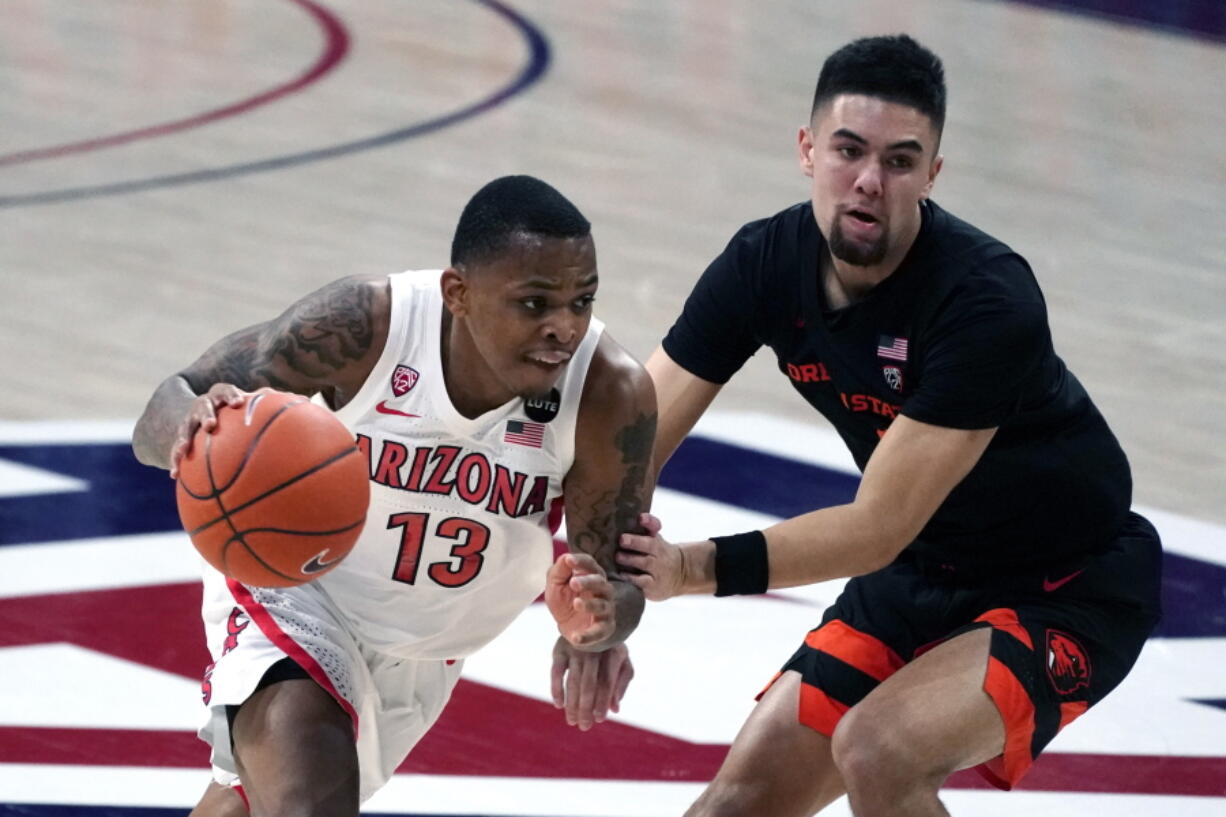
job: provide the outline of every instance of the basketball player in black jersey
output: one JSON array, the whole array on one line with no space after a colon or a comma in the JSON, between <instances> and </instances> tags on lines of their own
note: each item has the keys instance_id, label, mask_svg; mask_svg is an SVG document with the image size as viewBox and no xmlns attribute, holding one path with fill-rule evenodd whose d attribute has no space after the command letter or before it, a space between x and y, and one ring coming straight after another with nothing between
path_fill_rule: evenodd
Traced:
<instances>
[{"instance_id":1,"label":"basketball player in black jersey","mask_svg":"<svg viewBox=\"0 0 1226 817\"><path fill-rule=\"evenodd\" d=\"M832 54L821 70L808 127L799 130L799 164L812 183L810 200L743 227L704 273L649 366L661 406L654 462L662 466L726 381L764 344L794 388L836 427L864 474L853 502L814 511L761 530L673 546L658 536L659 521L643 517L652 536L623 535L620 563L644 572L633 580L655 601L683 593L756 593L840 577L855 577L762 696L715 779L687 814L777 816L814 814L844 792L858 817L947 814L936 794L949 773L975 765L1000 788L1012 788L1053 736L1122 681L1159 617L1160 542L1153 526L1132 511L1128 460L1084 389L1053 350L1042 295L1024 258L928 200L942 162L938 151L945 112L944 73L939 59L907 36L860 39Z\"/></svg>"}]
</instances>

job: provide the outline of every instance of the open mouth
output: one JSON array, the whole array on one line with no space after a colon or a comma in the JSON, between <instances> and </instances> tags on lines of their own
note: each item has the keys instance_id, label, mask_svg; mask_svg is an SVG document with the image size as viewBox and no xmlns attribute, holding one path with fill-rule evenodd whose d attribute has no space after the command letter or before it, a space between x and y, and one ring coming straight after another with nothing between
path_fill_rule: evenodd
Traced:
<instances>
[{"instance_id":1,"label":"open mouth","mask_svg":"<svg viewBox=\"0 0 1226 817\"><path fill-rule=\"evenodd\" d=\"M525 356L528 361L537 365L550 368L559 366L568 362L572 356L570 352L561 350L532 351Z\"/></svg>"},{"instance_id":2,"label":"open mouth","mask_svg":"<svg viewBox=\"0 0 1226 817\"><path fill-rule=\"evenodd\" d=\"M864 225L872 225L877 224L879 220L872 214L860 209L850 209L846 214L856 221Z\"/></svg>"}]
</instances>

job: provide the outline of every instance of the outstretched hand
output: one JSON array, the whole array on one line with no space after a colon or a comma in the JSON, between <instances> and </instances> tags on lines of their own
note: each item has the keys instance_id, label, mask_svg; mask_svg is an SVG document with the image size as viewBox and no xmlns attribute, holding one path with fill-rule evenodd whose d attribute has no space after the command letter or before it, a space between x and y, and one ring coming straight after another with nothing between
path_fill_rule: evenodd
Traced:
<instances>
[{"instance_id":1,"label":"outstretched hand","mask_svg":"<svg viewBox=\"0 0 1226 817\"><path fill-rule=\"evenodd\" d=\"M592 556L581 553L564 553L557 559L548 572L545 593L546 604L557 623L561 635L573 646L582 649L598 644L613 635L615 628L614 590L604 571Z\"/></svg>"},{"instance_id":2,"label":"outstretched hand","mask_svg":"<svg viewBox=\"0 0 1226 817\"><path fill-rule=\"evenodd\" d=\"M586 731L596 724L604 721L609 712L618 712L621 700L634 674L626 645L620 644L602 652L588 652L577 649L563 637L559 637L554 647L551 675L551 691L555 707L565 709L567 723Z\"/></svg>"},{"instance_id":3,"label":"outstretched hand","mask_svg":"<svg viewBox=\"0 0 1226 817\"><path fill-rule=\"evenodd\" d=\"M219 383L214 385L204 394L197 397L191 403L187 414L177 428L169 457L169 472L172 479L177 479L180 461L191 451L193 439L198 429L202 429L207 433L211 433L217 427L217 411L226 406L241 407L252 394L227 383Z\"/></svg>"},{"instance_id":4,"label":"outstretched hand","mask_svg":"<svg viewBox=\"0 0 1226 817\"><path fill-rule=\"evenodd\" d=\"M643 591L646 598L653 601L662 601L685 592L686 566L682 548L669 543L659 535L662 526L660 520L649 513L642 513L638 521L646 534L623 534L620 539L620 547L615 557L618 564L628 569L624 574L625 578Z\"/></svg>"}]
</instances>

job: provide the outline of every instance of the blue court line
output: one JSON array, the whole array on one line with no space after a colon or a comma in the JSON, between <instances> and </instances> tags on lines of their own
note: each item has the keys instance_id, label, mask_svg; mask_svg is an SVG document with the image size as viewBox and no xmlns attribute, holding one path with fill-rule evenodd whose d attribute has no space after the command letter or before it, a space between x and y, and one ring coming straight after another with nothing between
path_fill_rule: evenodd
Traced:
<instances>
[{"instance_id":1,"label":"blue court line","mask_svg":"<svg viewBox=\"0 0 1226 817\"><path fill-rule=\"evenodd\" d=\"M0 498L0 546L59 542L122 535L180 530L171 482L163 471L138 464L127 443L0 445L0 458L81 479L90 485L86 491ZM848 502L854 497L859 476L712 439L692 435L683 442L660 476L661 487L780 518L792 517L819 508ZM1163 602L1166 614L1155 635L1169 637L1226 637L1226 567L1167 552L1163 561ZM712 535L732 533L736 531L711 531Z\"/></svg>"},{"instance_id":2,"label":"blue court line","mask_svg":"<svg viewBox=\"0 0 1226 817\"><path fill-rule=\"evenodd\" d=\"M550 64L551 54L548 40L537 26L513 9L496 0L470 0L487 7L514 25L526 40L530 53L528 63L511 82L483 100L437 118L375 136L323 148L250 162L183 173L90 186L54 190L0 197L0 209L52 204L134 193L201 183L214 182L236 177L284 169L335 158L386 146L437 131L490 110L525 90L541 78Z\"/></svg>"},{"instance_id":3,"label":"blue court line","mask_svg":"<svg viewBox=\"0 0 1226 817\"><path fill-rule=\"evenodd\" d=\"M1221 0L1006 0L1011 2L1101 19L1116 23L1156 30L1183 36L1199 37L1218 42L1226 42L1226 3Z\"/></svg>"},{"instance_id":4,"label":"blue court line","mask_svg":"<svg viewBox=\"0 0 1226 817\"><path fill-rule=\"evenodd\" d=\"M150 807L39 804L0 803L0 817L186 817L190 809ZM400 814L363 812L363 817L485 817L481 815L439 815L416 813L404 813Z\"/></svg>"}]
</instances>

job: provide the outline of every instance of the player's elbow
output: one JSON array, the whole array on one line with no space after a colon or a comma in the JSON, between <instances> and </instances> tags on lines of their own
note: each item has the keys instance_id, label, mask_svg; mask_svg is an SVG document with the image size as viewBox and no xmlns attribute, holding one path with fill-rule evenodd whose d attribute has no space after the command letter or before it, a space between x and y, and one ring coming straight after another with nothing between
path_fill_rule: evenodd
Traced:
<instances>
[{"instance_id":1,"label":"player's elbow","mask_svg":"<svg viewBox=\"0 0 1226 817\"><path fill-rule=\"evenodd\" d=\"M153 442L152 423L150 416L150 411L147 406L144 412L133 428L132 441L132 449L136 459L142 464L157 467L165 467L164 463L160 461L156 447Z\"/></svg>"},{"instance_id":2,"label":"player's elbow","mask_svg":"<svg viewBox=\"0 0 1226 817\"><path fill-rule=\"evenodd\" d=\"M925 523L901 517L889 509L866 508L863 518L862 529L866 535L866 541L861 551L863 558L861 569L857 575L867 574L883 568L894 562L902 551L912 543Z\"/></svg>"}]
</instances>

